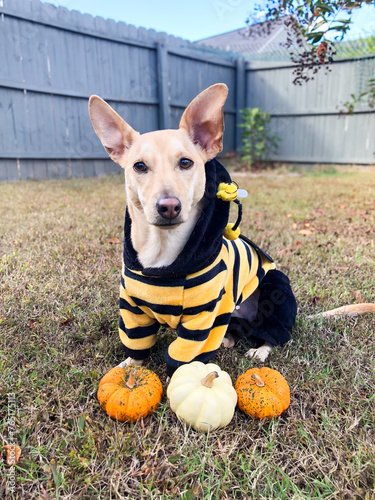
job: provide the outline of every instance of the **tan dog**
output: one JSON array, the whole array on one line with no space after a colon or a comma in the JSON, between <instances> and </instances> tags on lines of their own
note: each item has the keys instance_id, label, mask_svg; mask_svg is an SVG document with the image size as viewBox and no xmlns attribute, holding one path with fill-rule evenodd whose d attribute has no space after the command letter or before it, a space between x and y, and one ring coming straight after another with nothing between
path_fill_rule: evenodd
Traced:
<instances>
[{"instance_id":1,"label":"tan dog","mask_svg":"<svg viewBox=\"0 0 375 500\"><path fill-rule=\"evenodd\" d=\"M202 92L192 101L183 114L178 130L164 130L141 134L133 130L110 106L97 96L91 96L89 104L89 112L95 130L110 157L124 169L125 173L127 206L131 221L130 239L139 261L144 268L165 268L173 264L188 241L204 208L206 174L205 165L222 150L222 140L224 128L223 108L229 89L223 84L216 84ZM231 322L240 326L245 323L245 330L257 330L255 338L263 340L265 344L256 349L250 349L246 355L264 361L274 345L283 344L289 340L289 332L294 323L297 309L295 299L287 277L276 269L268 271L266 279L262 279L254 293L231 310ZM356 315L375 311L375 304L358 304L327 312L322 316ZM233 342L222 334L215 346L221 341L226 346L232 346ZM142 360L129 357L122 364L142 364Z\"/></svg>"},{"instance_id":2,"label":"tan dog","mask_svg":"<svg viewBox=\"0 0 375 500\"><path fill-rule=\"evenodd\" d=\"M95 131L112 159L124 168L127 203L131 218L133 222L131 236L134 248L138 253L138 258L144 267L163 267L173 262L185 244L200 214L199 203L203 197L205 185L205 163L216 156L222 149L222 138L224 129L223 108L229 89L223 84L218 84L209 88L194 99L182 115L179 130L164 130L141 134L135 131L106 103L97 96L91 96L89 104L89 112ZM163 213L169 214L170 210L175 217L164 217Z\"/></svg>"},{"instance_id":3,"label":"tan dog","mask_svg":"<svg viewBox=\"0 0 375 500\"><path fill-rule=\"evenodd\" d=\"M221 151L224 127L223 108L228 91L225 84L215 84L197 96L184 111L178 130L164 130L141 134L133 130L107 103L97 96L91 96L89 104L89 112L95 131L112 159L124 168L127 205L131 220L131 241L139 261L144 268L162 268L172 264L185 246L200 216L205 189L205 164ZM257 357L264 361L273 347L266 341L262 347L250 350L248 355ZM124 364L142 364L142 360L138 360L128 357ZM232 346L233 342L224 338L223 345ZM242 317L237 305L236 317ZM247 308L252 307L248 300Z\"/></svg>"}]
</instances>

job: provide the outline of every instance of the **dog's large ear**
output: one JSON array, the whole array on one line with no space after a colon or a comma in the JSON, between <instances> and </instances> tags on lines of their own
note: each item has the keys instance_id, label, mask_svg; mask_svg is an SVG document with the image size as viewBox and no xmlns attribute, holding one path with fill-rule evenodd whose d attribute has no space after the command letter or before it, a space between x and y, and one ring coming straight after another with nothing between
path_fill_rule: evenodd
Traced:
<instances>
[{"instance_id":1,"label":"dog's large ear","mask_svg":"<svg viewBox=\"0 0 375 500\"><path fill-rule=\"evenodd\" d=\"M89 113L95 131L112 160L119 163L126 150L130 147L135 137L140 134L133 130L106 102L96 95L92 95L89 101Z\"/></svg>"},{"instance_id":2,"label":"dog's large ear","mask_svg":"<svg viewBox=\"0 0 375 500\"><path fill-rule=\"evenodd\" d=\"M189 105L184 112L179 125L180 129L186 130L194 144L198 144L206 155L207 160L211 159L222 150L222 140L224 129L223 107L228 94L228 87L224 84L215 84L198 95Z\"/></svg>"}]
</instances>

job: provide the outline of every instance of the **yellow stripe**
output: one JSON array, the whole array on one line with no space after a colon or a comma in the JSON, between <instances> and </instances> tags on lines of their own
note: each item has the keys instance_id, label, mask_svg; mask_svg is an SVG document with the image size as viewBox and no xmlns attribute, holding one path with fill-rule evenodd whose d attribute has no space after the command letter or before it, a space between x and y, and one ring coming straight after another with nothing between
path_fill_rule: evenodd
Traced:
<instances>
[{"instance_id":1,"label":"yellow stripe","mask_svg":"<svg viewBox=\"0 0 375 500\"><path fill-rule=\"evenodd\" d=\"M150 326L155 323L155 319L154 319L147 314L137 315L131 312L124 309L120 309L120 313L125 325L129 329L140 327L146 327Z\"/></svg>"},{"instance_id":2,"label":"yellow stripe","mask_svg":"<svg viewBox=\"0 0 375 500\"><path fill-rule=\"evenodd\" d=\"M181 315L176 316L172 315L164 315L156 313L151 313L156 320L157 321L161 324L167 324L170 328L175 329L176 329L181 319ZM142 310L147 308L142 308Z\"/></svg>"},{"instance_id":3,"label":"yellow stripe","mask_svg":"<svg viewBox=\"0 0 375 500\"><path fill-rule=\"evenodd\" d=\"M120 285L120 297L127 301L132 307L137 307L137 306L130 296L129 296L127 292L123 287L124 286Z\"/></svg>"},{"instance_id":4,"label":"yellow stripe","mask_svg":"<svg viewBox=\"0 0 375 500\"><path fill-rule=\"evenodd\" d=\"M138 350L142 350L150 348L156 343L157 339L157 335L155 334L139 339L130 339L123 330L119 328L119 335L122 342L125 346L131 349Z\"/></svg>"},{"instance_id":5,"label":"yellow stripe","mask_svg":"<svg viewBox=\"0 0 375 500\"><path fill-rule=\"evenodd\" d=\"M212 330L207 340L202 342L178 338L170 344L168 352L172 359L184 362L189 362L201 353L213 351L219 348L226 331L227 325L216 327Z\"/></svg>"},{"instance_id":6,"label":"yellow stripe","mask_svg":"<svg viewBox=\"0 0 375 500\"><path fill-rule=\"evenodd\" d=\"M185 289L184 298L184 303L189 307L203 306L209 302L217 298L220 292L225 284L225 280L227 273L225 269L209 281L196 286L192 288Z\"/></svg>"},{"instance_id":7,"label":"yellow stripe","mask_svg":"<svg viewBox=\"0 0 375 500\"><path fill-rule=\"evenodd\" d=\"M161 305L168 305L177 306L182 304L184 287L180 286L172 287L154 286L142 283L125 276L125 287L128 294L150 303Z\"/></svg>"}]
</instances>

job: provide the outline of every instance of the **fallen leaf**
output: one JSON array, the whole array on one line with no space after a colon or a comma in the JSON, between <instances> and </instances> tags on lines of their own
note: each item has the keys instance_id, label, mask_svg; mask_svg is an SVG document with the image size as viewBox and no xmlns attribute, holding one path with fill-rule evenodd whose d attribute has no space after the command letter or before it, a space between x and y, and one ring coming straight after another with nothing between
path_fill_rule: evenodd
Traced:
<instances>
[{"instance_id":1,"label":"fallen leaf","mask_svg":"<svg viewBox=\"0 0 375 500\"><path fill-rule=\"evenodd\" d=\"M368 245L371 243L371 240L366 240L365 238L361 237L360 237L359 241L361 245L367 246Z\"/></svg>"},{"instance_id":2,"label":"fallen leaf","mask_svg":"<svg viewBox=\"0 0 375 500\"><path fill-rule=\"evenodd\" d=\"M362 295L360 290L352 290L352 292L357 302L362 303L364 303L365 302Z\"/></svg>"},{"instance_id":3,"label":"fallen leaf","mask_svg":"<svg viewBox=\"0 0 375 500\"><path fill-rule=\"evenodd\" d=\"M341 204L339 208L341 209L345 209L346 207L346 205L345 204Z\"/></svg>"},{"instance_id":4,"label":"fallen leaf","mask_svg":"<svg viewBox=\"0 0 375 500\"><path fill-rule=\"evenodd\" d=\"M314 233L309 229L303 229L299 231L298 234L303 235L307 235L305 236L310 235Z\"/></svg>"},{"instance_id":5,"label":"fallen leaf","mask_svg":"<svg viewBox=\"0 0 375 500\"><path fill-rule=\"evenodd\" d=\"M297 240L294 244L294 246L298 247L302 245L303 243L302 242L298 240L298 242Z\"/></svg>"},{"instance_id":6,"label":"fallen leaf","mask_svg":"<svg viewBox=\"0 0 375 500\"><path fill-rule=\"evenodd\" d=\"M74 321L74 319L69 317L70 318L68 318L61 322L63 323L60 324L64 325L67 325L73 321Z\"/></svg>"},{"instance_id":7,"label":"fallen leaf","mask_svg":"<svg viewBox=\"0 0 375 500\"><path fill-rule=\"evenodd\" d=\"M51 497L50 496L43 486L42 484L41 486L41 491L40 500L51 500Z\"/></svg>"},{"instance_id":8,"label":"fallen leaf","mask_svg":"<svg viewBox=\"0 0 375 500\"><path fill-rule=\"evenodd\" d=\"M297 229L298 225L298 224L294 222L292 225L292 229L295 230Z\"/></svg>"},{"instance_id":9,"label":"fallen leaf","mask_svg":"<svg viewBox=\"0 0 375 500\"><path fill-rule=\"evenodd\" d=\"M112 244L119 244L122 242L117 238L111 238L107 240L107 243Z\"/></svg>"},{"instance_id":10,"label":"fallen leaf","mask_svg":"<svg viewBox=\"0 0 375 500\"><path fill-rule=\"evenodd\" d=\"M219 439L219 437L217 440L218 444L218 448L220 452L223 452L223 447Z\"/></svg>"},{"instance_id":11,"label":"fallen leaf","mask_svg":"<svg viewBox=\"0 0 375 500\"><path fill-rule=\"evenodd\" d=\"M321 215L326 216L326 213L321 209L317 209L315 212Z\"/></svg>"},{"instance_id":12,"label":"fallen leaf","mask_svg":"<svg viewBox=\"0 0 375 500\"><path fill-rule=\"evenodd\" d=\"M310 223L303 223L303 227L308 228L310 227Z\"/></svg>"},{"instance_id":13,"label":"fallen leaf","mask_svg":"<svg viewBox=\"0 0 375 500\"><path fill-rule=\"evenodd\" d=\"M292 213L288 213L286 216L287 218L291 218L292 217Z\"/></svg>"},{"instance_id":14,"label":"fallen leaf","mask_svg":"<svg viewBox=\"0 0 375 500\"><path fill-rule=\"evenodd\" d=\"M182 457L181 455L173 455L169 457L169 462L172 464L174 464L178 462Z\"/></svg>"},{"instance_id":15,"label":"fallen leaf","mask_svg":"<svg viewBox=\"0 0 375 500\"><path fill-rule=\"evenodd\" d=\"M292 247L287 247L283 249L282 249L277 252L277 256L279 256L279 257L288 253L294 248Z\"/></svg>"},{"instance_id":16,"label":"fallen leaf","mask_svg":"<svg viewBox=\"0 0 375 500\"><path fill-rule=\"evenodd\" d=\"M337 266L332 269L340 271L345 271L349 270L349 266Z\"/></svg>"},{"instance_id":17,"label":"fallen leaf","mask_svg":"<svg viewBox=\"0 0 375 500\"><path fill-rule=\"evenodd\" d=\"M315 306L318 302L322 300L322 298L318 296L314 296L311 302L313 306L314 305Z\"/></svg>"},{"instance_id":18,"label":"fallen leaf","mask_svg":"<svg viewBox=\"0 0 375 500\"><path fill-rule=\"evenodd\" d=\"M20 447L17 445L13 444L9 444L2 447L6 449L6 461L7 465L12 466L18 463L22 451Z\"/></svg>"}]
</instances>

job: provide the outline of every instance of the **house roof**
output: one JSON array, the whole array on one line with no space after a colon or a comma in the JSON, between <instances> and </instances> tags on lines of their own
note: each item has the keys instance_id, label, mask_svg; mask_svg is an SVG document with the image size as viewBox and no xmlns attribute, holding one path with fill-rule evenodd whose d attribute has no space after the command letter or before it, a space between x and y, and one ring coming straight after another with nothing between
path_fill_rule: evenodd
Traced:
<instances>
[{"instance_id":1,"label":"house roof","mask_svg":"<svg viewBox=\"0 0 375 500\"><path fill-rule=\"evenodd\" d=\"M213 48L217 50L239 54L251 59L260 59L271 54L278 55L278 58L288 57L288 50L285 45L289 36L284 20L282 19L276 21L268 22L242 28L196 41L195 44Z\"/></svg>"}]
</instances>

